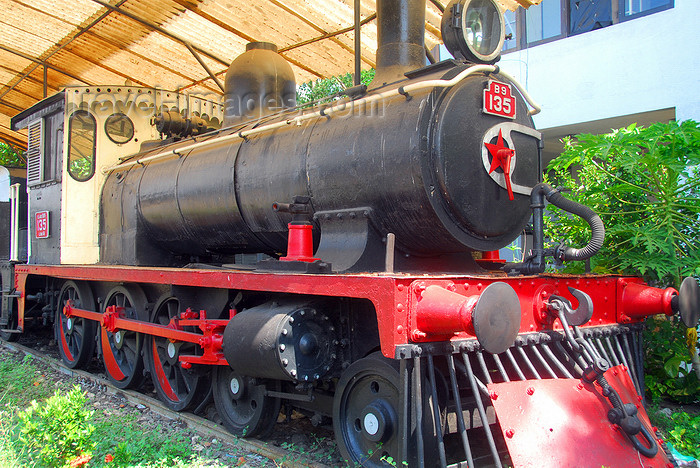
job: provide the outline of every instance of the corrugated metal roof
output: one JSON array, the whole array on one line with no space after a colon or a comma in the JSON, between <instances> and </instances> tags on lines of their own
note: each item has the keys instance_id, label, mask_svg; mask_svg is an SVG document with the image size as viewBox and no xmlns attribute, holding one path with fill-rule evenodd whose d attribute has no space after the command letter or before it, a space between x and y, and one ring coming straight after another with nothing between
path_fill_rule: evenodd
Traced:
<instances>
[{"instance_id":1,"label":"corrugated metal roof","mask_svg":"<svg viewBox=\"0 0 700 468\"><path fill-rule=\"evenodd\" d=\"M46 94L50 95L68 85L119 85L129 82L138 85L222 94L219 88L185 44L189 43L209 69L222 81L229 63L244 50L247 41L273 41L292 66L298 83L353 71L354 34L350 29L353 24L353 0L110 0L3 0L0 4L0 138L22 147L26 141L26 133L10 131L9 118L44 98L44 75L46 75ZM362 65L364 69L374 67L377 42L376 19L371 18L376 8L375 0L360 0L361 17L368 20L362 27ZM440 43L440 10L437 5L444 5L447 0L427 1L425 44L430 48ZM497 0L505 10L538 3L542 0Z\"/></svg>"}]
</instances>

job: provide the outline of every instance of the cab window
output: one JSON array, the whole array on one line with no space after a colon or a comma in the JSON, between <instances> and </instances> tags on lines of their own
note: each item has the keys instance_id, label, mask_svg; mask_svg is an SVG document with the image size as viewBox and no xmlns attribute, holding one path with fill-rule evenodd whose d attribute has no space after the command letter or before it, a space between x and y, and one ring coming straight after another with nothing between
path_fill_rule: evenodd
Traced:
<instances>
[{"instance_id":1,"label":"cab window","mask_svg":"<svg viewBox=\"0 0 700 468\"><path fill-rule=\"evenodd\" d=\"M96 134L96 120L88 111L82 110L76 110L69 118L68 166L68 171L71 177L77 181L87 181L93 177L95 170Z\"/></svg>"}]
</instances>

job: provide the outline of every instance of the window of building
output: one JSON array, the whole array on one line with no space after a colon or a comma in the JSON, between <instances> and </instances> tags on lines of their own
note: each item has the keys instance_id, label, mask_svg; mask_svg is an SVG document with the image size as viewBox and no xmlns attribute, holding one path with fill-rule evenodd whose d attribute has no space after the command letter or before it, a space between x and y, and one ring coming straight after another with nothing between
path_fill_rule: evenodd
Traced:
<instances>
[{"instance_id":1,"label":"window of building","mask_svg":"<svg viewBox=\"0 0 700 468\"><path fill-rule=\"evenodd\" d=\"M620 0L620 13L625 19L652 13L670 8L673 6L673 0Z\"/></svg>"},{"instance_id":2,"label":"window of building","mask_svg":"<svg viewBox=\"0 0 700 468\"><path fill-rule=\"evenodd\" d=\"M619 22L658 12L673 7L674 0L544 0L538 5L534 5L527 9L519 9L514 12L510 11L505 11L506 38L503 49L504 52L526 48L554 40L587 32L606 27Z\"/></svg>"},{"instance_id":3,"label":"window of building","mask_svg":"<svg viewBox=\"0 0 700 468\"><path fill-rule=\"evenodd\" d=\"M569 35L575 35L609 26L613 24L612 4L614 0L569 0Z\"/></svg>"},{"instance_id":4,"label":"window of building","mask_svg":"<svg viewBox=\"0 0 700 468\"><path fill-rule=\"evenodd\" d=\"M516 18L516 13L513 11L507 10L504 15L505 25L505 33L506 35L503 50L508 50L516 48L518 43L517 25Z\"/></svg>"},{"instance_id":5,"label":"window of building","mask_svg":"<svg viewBox=\"0 0 700 468\"><path fill-rule=\"evenodd\" d=\"M525 11L526 35L527 42L530 44L558 36L562 34L562 8L559 0L549 0L533 6Z\"/></svg>"},{"instance_id":6,"label":"window of building","mask_svg":"<svg viewBox=\"0 0 700 468\"><path fill-rule=\"evenodd\" d=\"M95 169L96 129L97 127L95 118L88 111L82 110L77 110L69 118L68 166L68 171L72 178L78 181L87 181L94 175Z\"/></svg>"}]
</instances>

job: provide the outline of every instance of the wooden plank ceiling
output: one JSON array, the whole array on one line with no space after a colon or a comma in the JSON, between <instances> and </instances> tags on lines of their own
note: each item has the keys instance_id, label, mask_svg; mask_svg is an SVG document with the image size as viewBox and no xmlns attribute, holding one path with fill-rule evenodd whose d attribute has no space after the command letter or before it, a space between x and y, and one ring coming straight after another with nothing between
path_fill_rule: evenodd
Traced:
<instances>
[{"instance_id":1,"label":"wooden plank ceiling","mask_svg":"<svg viewBox=\"0 0 700 468\"><path fill-rule=\"evenodd\" d=\"M3 0L0 4L0 139L20 148L26 146L26 132L15 132L10 129L10 117L69 85L120 85L129 82L134 85L184 90L221 95L221 90L205 70L205 65L222 81L229 63L245 49L245 43L252 41L268 41L277 44L281 54L291 63L298 83L353 71L353 0L109 0ZM362 68L373 68L377 42L375 0L361 0L362 37ZM426 13L426 45L431 48L440 43L440 9L446 0L429 0ZM538 3L541 0L498 0L505 10Z\"/></svg>"}]
</instances>

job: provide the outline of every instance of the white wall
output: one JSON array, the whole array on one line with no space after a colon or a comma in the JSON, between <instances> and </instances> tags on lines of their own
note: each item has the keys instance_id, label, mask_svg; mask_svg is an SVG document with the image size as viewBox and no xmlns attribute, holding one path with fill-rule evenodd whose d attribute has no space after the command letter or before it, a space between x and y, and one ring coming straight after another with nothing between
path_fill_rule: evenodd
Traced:
<instances>
[{"instance_id":1,"label":"white wall","mask_svg":"<svg viewBox=\"0 0 700 468\"><path fill-rule=\"evenodd\" d=\"M676 120L694 119L700 120L700 44L698 36L700 32L700 0L675 0L674 8L621 23L605 28L503 55L499 65L521 82L543 110L535 119L536 127L542 129L668 108L676 108Z\"/></svg>"}]
</instances>

